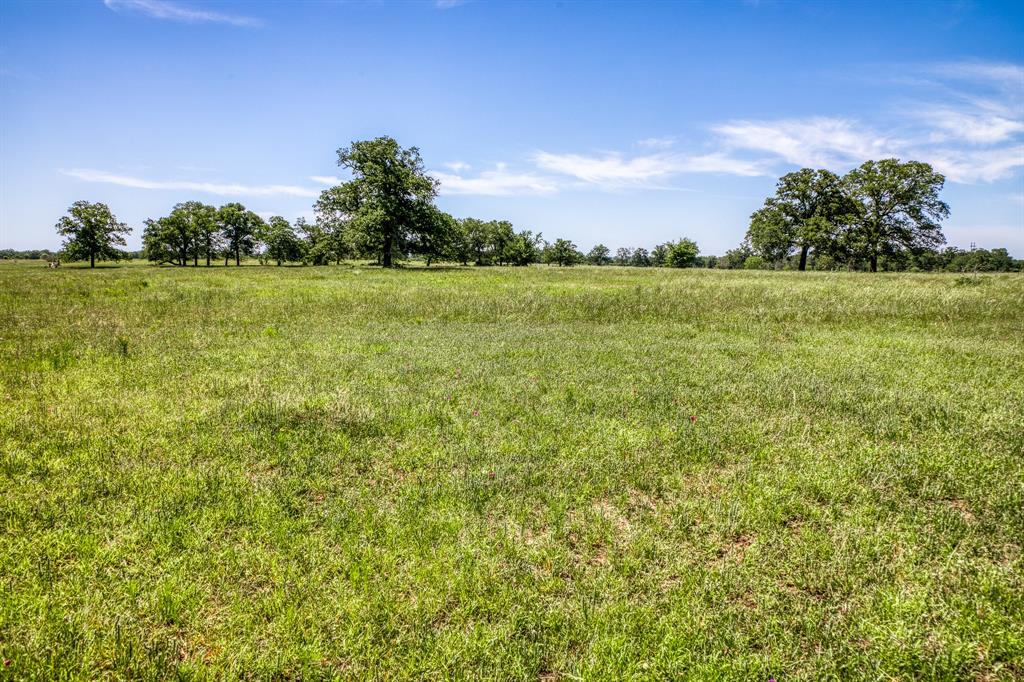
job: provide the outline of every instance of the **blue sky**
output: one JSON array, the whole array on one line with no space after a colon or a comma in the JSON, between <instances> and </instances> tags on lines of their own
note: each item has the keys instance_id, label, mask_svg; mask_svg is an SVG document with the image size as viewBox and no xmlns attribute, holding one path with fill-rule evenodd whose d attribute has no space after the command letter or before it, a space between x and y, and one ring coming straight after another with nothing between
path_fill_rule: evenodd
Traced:
<instances>
[{"instance_id":1,"label":"blue sky","mask_svg":"<svg viewBox=\"0 0 1024 682\"><path fill-rule=\"evenodd\" d=\"M354 140L385 134L420 148L428 168L442 181L439 205L457 216L510 219L519 228L574 240L579 245L646 246L688 235L707 253L722 253L741 241L750 215L772 191L778 175L806 165L844 172L866 159L890 156L928 161L948 176L943 196L952 208L944 230L951 245L1004 246L1024 258L1024 3L942 2L827 3L759 2L656 3L340 2L253 3L194 0L87 0L71 3L6 1L0 4L0 248L58 247L53 224L75 199L103 201L136 230L129 244L137 247L143 219L165 215L177 201L241 202L263 215L311 216L316 194L341 175L334 150Z\"/></svg>"}]
</instances>

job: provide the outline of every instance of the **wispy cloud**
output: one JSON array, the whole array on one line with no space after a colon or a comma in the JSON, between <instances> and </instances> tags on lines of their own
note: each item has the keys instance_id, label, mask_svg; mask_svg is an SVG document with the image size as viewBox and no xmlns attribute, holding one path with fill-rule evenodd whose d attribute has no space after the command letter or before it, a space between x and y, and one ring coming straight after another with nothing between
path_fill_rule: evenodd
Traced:
<instances>
[{"instance_id":1,"label":"wispy cloud","mask_svg":"<svg viewBox=\"0 0 1024 682\"><path fill-rule=\"evenodd\" d=\"M924 150L913 156L931 164L951 181L960 183L991 182L1006 178L1018 168L1024 168L1024 143L1008 147L979 150L954 150L946 149Z\"/></svg>"},{"instance_id":2,"label":"wispy cloud","mask_svg":"<svg viewBox=\"0 0 1024 682\"><path fill-rule=\"evenodd\" d=\"M1019 93L1024 92L1024 66L1010 63L1000 63L973 61L964 61L960 62L951 62L929 65L924 68L923 72L945 79L977 82L986 81L1003 89L1015 90Z\"/></svg>"},{"instance_id":3,"label":"wispy cloud","mask_svg":"<svg viewBox=\"0 0 1024 682\"><path fill-rule=\"evenodd\" d=\"M979 111L969 112L941 106L931 109L924 109L919 114L920 118L935 129L933 139L937 141L956 139L977 144L991 144L1001 142L1011 138L1016 134L1024 131L1024 122L1010 118L1002 114L989 111Z\"/></svg>"},{"instance_id":4,"label":"wispy cloud","mask_svg":"<svg viewBox=\"0 0 1024 682\"><path fill-rule=\"evenodd\" d=\"M180 180L158 181L111 173L105 171L90 169L73 169L59 171L64 175L88 182L102 183L140 189L191 191L222 196L247 196L251 197L285 195L310 198L319 196L320 190L291 185L248 185L233 183L218 183Z\"/></svg>"},{"instance_id":5,"label":"wispy cloud","mask_svg":"<svg viewBox=\"0 0 1024 682\"><path fill-rule=\"evenodd\" d=\"M666 149L675 145L676 139L673 137L664 136L666 137L650 137L636 141L636 145L640 147L654 149Z\"/></svg>"},{"instance_id":6,"label":"wispy cloud","mask_svg":"<svg viewBox=\"0 0 1024 682\"><path fill-rule=\"evenodd\" d=\"M813 117L804 119L789 119L773 121L734 121L713 127L713 131L720 135L728 147L772 153L792 164L804 166L829 167L891 155L898 146L895 141L855 122L844 118Z\"/></svg>"},{"instance_id":7,"label":"wispy cloud","mask_svg":"<svg viewBox=\"0 0 1024 682\"><path fill-rule=\"evenodd\" d=\"M445 195L473 195L504 196L518 194L550 194L559 190L558 184L554 180L529 172L510 172L504 164L498 164L494 170L484 171L474 176L468 176L463 174L432 171L431 175L440 181L440 194Z\"/></svg>"},{"instance_id":8,"label":"wispy cloud","mask_svg":"<svg viewBox=\"0 0 1024 682\"><path fill-rule=\"evenodd\" d=\"M257 27L262 25L261 20L251 17L221 13L192 7L163 0L104 0L105 6L111 10L131 12L142 14L155 18L186 23L219 23L242 27Z\"/></svg>"},{"instance_id":9,"label":"wispy cloud","mask_svg":"<svg viewBox=\"0 0 1024 682\"><path fill-rule=\"evenodd\" d=\"M619 153L606 153L601 155L557 154L540 151L533 156L533 161L544 170L573 177L585 183L608 188L660 188L666 178L684 173L716 173L749 176L763 175L766 171L764 162L734 158L722 153L715 153L700 155L660 152L627 157Z\"/></svg>"},{"instance_id":10,"label":"wispy cloud","mask_svg":"<svg viewBox=\"0 0 1024 682\"><path fill-rule=\"evenodd\" d=\"M533 155L533 160L541 169L574 177L585 182L600 185L615 185L636 184L670 175L676 170L671 158L665 155L657 154L627 158L618 153L609 153L599 156L589 156L571 153L558 154L541 151Z\"/></svg>"},{"instance_id":11,"label":"wispy cloud","mask_svg":"<svg viewBox=\"0 0 1024 682\"><path fill-rule=\"evenodd\" d=\"M310 180L321 185L330 186L334 186L339 184L343 181L335 176L323 176L315 175L309 177Z\"/></svg>"},{"instance_id":12,"label":"wispy cloud","mask_svg":"<svg viewBox=\"0 0 1024 682\"><path fill-rule=\"evenodd\" d=\"M455 8L466 3L469 0L434 0L434 4L437 9L442 9L442 10Z\"/></svg>"}]
</instances>

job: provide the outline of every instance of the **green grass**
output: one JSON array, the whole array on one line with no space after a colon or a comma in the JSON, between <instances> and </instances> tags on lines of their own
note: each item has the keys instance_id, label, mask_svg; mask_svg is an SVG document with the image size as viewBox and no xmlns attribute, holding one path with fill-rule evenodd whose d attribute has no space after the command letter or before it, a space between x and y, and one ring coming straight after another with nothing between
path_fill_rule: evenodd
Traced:
<instances>
[{"instance_id":1,"label":"green grass","mask_svg":"<svg viewBox=\"0 0 1024 682\"><path fill-rule=\"evenodd\" d=\"M278 678L717 679L757 680L1022 679L1024 664L1024 277L641 270L624 268L412 269L389 272L365 267L164 269L145 266L53 270L21 264L0 266L0 652L0 679Z\"/></svg>"}]
</instances>

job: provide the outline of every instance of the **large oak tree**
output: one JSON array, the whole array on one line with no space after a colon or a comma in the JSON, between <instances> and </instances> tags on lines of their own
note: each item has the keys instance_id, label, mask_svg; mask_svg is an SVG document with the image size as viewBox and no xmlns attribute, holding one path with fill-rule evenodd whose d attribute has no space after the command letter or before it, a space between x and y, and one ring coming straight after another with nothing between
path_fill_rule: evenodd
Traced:
<instances>
[{"instance_id":1,"label":"large oak tree","mask_svg":"<svg viewBox=\"0 0 1024 682\"><path fill-rule=\"evenodd\" d=\"M938 198L945 180L943 175L934 171L929 164L915 161L901 162L897 159L884 159L879 161L868 161L848 173L843 179L844 188L848 196L855 201L855 211L843 237L846 247L868 260L871 272L876 272L879 256L937 247L945 242L939 222L949 215L949 206Z\"/></svg>"},{"instance_id":2,"label":"large oak tree","mask_svg":"<svg viewBox=\"0 0 1024 682\"><path fill-rule=\"evenodd\" d=\"M795 251L800 253L798 270L805 271L809 250L827 248L832 242L836 231L846 215L852 211L849 200L844 195L840 178L830 171L806 168L784 175L778 182L775 195L766 200L763 207L753 214L746 238L756 252L768 261L780 261Z\"/></svg>"},{"instance_id":3,"label":"large oak tree","mask_svg":"<svg viewBox=\"0 0 1024 682\"><path fill-rule=\"evenodd\" d=\"M354 179L323 192L316 206L318 215L343 220L350 242L357 250L376 253L384 267L392 267L395 252L400 254L436 227L435 214L431 211L438 189L438 181L426 174L419 151L416 147L402 148L393 138L384 136L371 140L353 142L350 146L338 150L338 164L352 173Z\"/></svg>"},{"instance_id":4,"label":"large oak tree","mask_svg":"<svg viewBox=\"0 0 1024 682\"><path fill-rule=\"evenodd\" d=\"M132 231L125 223L118 221L107 206L102 203L92 203L85 201L77 201L68 210L68 215L62 217L55 225L57 233L66 238L62 246L64 258L68 260L89 260L91 267L95 267L96 260L117 259L125 255L115 247L127 245L124 236Z\"/></svg>"}]
</instances>

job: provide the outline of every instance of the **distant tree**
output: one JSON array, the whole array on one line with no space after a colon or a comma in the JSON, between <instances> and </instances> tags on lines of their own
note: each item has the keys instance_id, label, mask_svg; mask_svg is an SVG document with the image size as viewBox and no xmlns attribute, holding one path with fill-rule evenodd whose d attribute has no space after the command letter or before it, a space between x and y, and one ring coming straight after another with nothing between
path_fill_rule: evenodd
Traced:
<instances>
[{"instance_id":1,"label":"distant tree","mask_svg":"<svg viewBox=\"0 0 1024 682\"><path fill-rule=\"evenodd\" d=\"M746 241L738 247L727 251L726 254L717 260L716 267L720 269L738 269L743 268L746 259L755 254Z\"/></svg>"},{"instance_id":2,"label":"distant tree","mask_svg":"<svg viewBox=\"0 0 1024 682\"><path fill-rule=\"evenodd\" d=\"M169 263L180 266L185 266L188 261L193 241L187 220L180 214L173 213L169 216L146 220L142 236L144 257L157 264Z\"/></svg>"},{"instance_id":3,"label":"distant tree","mask_svg":"<svg viewBox=\"0 0 1024 682\"><path fill-rule=\"evenodd\" d=\"M68 210L68 215L62 217L55 225L58 235L65 237L62 247L64 260L89 260L91 269L95 267L96 260L118 259L124 256L123 252L114 247L127 245L124 236L130 233L131 229L124 223L117 220L108 207L102 203L92 203L85 201L76 201Z\"/></svg>"},{"instance_id":4,"label":"distant tree","mask_svg":"<svg viewBox=\"0 0 1024 682\"><path fill-rule=\"evenodd\" d=\"M668 244L659 244L652 249L650 256L652 265L656 267L664 267L668 252Z\"/></svg>"},{"instance_id":5,"label":"distant tree","mask_svg":"<svg viewBox=\"0 0 1024 682\"><path fill-rule=\"evenodd\" d=\"M583 257L573 242L563 239L558 239L552 244L548 245L544 252L544 259L547 264L556 264L560 266L572 266L582 261Z\"/></svg>"},{"instance_id":6,"label":"distant tree","mask_svg":"<svg viewBox=\"0 0 1024 682\"><path fill-rule=\"evenodd\" d=\"M431 228L420 231L410 242L410 251L424 257L428 268L434 260L446 258L450 252L453 241L458 240L458 222L454 217L430 204L426 204L421 208L428 213L419 219L422 224L431 223Z\"/></svg>"},{"instance_id":7,"label":"distant tree","mask_svg":"<svg viewBox=\"0 0 1024 682\"><path fill-rule=\"evenodd\" d=\"M217 221L226 246L225 265L229 254L234 254L236 266L240 265L241 255L251 255L255 251L257 234L264 226L263 220L255 213L248 210L240 203L228 203L218 209L217 216Z\"/></svg>"},{"instance_id":8,"label":"distant tree","mask_svg":"<svg viewBox=\"0 0 1024 682\"><path fill-rule=\"evenodd\" d=\"M197 201L189 201L176 205L172 210L171 215L177 217L184 222L189 241L188 249L192 254L193 266L198 266L199 257L205 257L207 266L210 266L212 256L219 251L219 230L217 222L217 209L213 206Z\"/></svg>"},{"instance_id":9,"label":"distant tree","mask_svg":"<svg viewBox=\"0 0 1024 682\"><path fill-rule=\"evenodd\" d=\"M973 249L969 251L961 251L957 249L948 249L943 258L946 262L943 269L958 272L1005 272L1018 270L1018 266L1005 248L997 248L992 250L980 249Z\"/></svg>"},{"instance_id":10,"label":"distant tree","mask_svg":"<svg viewBox=\"0 0 1024 682\"><path fill-rule=\"evenodd\" d=\"M511 240L505 244L502 258L505 263L515 266L526 266L539 261L541 253L541 245L543 241L541 234L534 235L531 231L526 230L514 234Z\"/></svg>"},{"instance_id":11,"label":"distant tree","mask_svg":"<svg viewBox=\"0 0 1024 682\"><path fill-rule=\"evenodd\" d=\"M856 202L854 214L842 237L848 248L868 261L871 272L877 272L879 257L892 255L904 251L912 252L935 247L945 242L939 223L949 215L949 206L938 198L944 183L944 176L934 171L929 164L915 161L901 162L897 159L884 159L880 161L868 161L848 173L843 179L843 186L849 197Z\"/></svg>"},{"instance_id":12,"label":"distant tree","mask_svg":"<svg viewBox=\"0 0 1024 682\"><path fill-rule=\"evenodd\" d=\"M493 242L491 238L490 224L475 218L464 218L462 223L468 244L476 265L480 266L490 264L493 248Z\"/></svg>"},{"instance_id":13,"label":"distant tree","mask_svg":"<svg viewBox=\"0 0 1024 682\"><path fill-rule=\"evenodd\" d=\"M633 251L627 247L621 247L616 250L614 261L616 265L624 266L629 265L631 260Z\"/></svg>"},{"instance_id":14,"label":"distant tree","mask_svg":"<svg viewBox=\"0 0 1024 682\"><path fill-rule=\"evenodd\" d=\"M630 258L630 265L637 267L647 267L651 266L651 258L649 252L644 248L636 248L633 252Z\"/></svg>"},{"instance_id":15,"label":"distant tree","mask_svg":"<svg viewBox=\"0 0 1024 682\"><path fill-rule=\"evenodd\" d=\"M460 220L456 219L453 225L447 244L446 257L452 261L467 265L469 261L475 257L475 252L470 237L466 220Z\"/></svg>"},{"instance_id":16,"label":"distant tree","mask_svg":"<svg viewBox=\"0 0 1024 682\"><path fill-rule=\"evenodd\" d=\"M353 142L350 146L338 150L338 164L352 172L353 180L324 191L318 202L318 211L329 211L346 217L345 230L352 233L348 240L361 250L376 252L383 267L392 267L395 254L403 254L408 244L436 227L432 214L424 208L431 206L438 190L438 181L426 174L419 150L415 147L404 149L391 137L379 137L373 140Z\"/></svg>"},{"instance_id":17,"label":"distant tree","mask_svg":"<svg viewBox=\"0 0 1024 682\"><path fill-rule=\"evenodd\" d=\"M766 265L766 261L762 256L753 255L746 258L743 264L743 269L751 270L758 269L765 269Z\"/></svg>"},{"instance_id":18,"label":"distant tree","mask_svg":"<svg viewBox=\"0 0 1024 682\"><path fill-rule=\"evenodd\" d=\"M270 260L274 260L278 266L287 261L302 261L305 255L304 243L298 236L289 222L281 216L273 216L266 225L261 236L261 240L266 246L266 255Z\"/></svg>"},{"instance_id":19,"label":"distant tree","mask_svg":"<svg viewBox=\"0 0 1024 682\"><path fill-rule=\"evenodd\" d=\"M611 262L610 251L608 247L602 244L597 244L590 250L586 256L587 263L594 265L606 265Z\"/></svg>"},{"instance_id":20,"label":"distant tree","mask_svg":"<svg viewBox=\"0 0 1024 682\"><path fill-rule=\"evenodd\" d=\"M490 249L494 259L500 266L508 263L507 250L516 237L512 223L505 220L495 220L487 222L487 234L490 241Z\"/></svg>"},{"instance_id":21,"label":"distant tree","mask_svg":"<svg viewBox=\"0 0 1024 682\"><path fill-rule=\"evenodd\" d=\"M676 242L669 242L666 246L667 250L665 258L665 267L681 268L692 267L698 255L699 251L697 244L693 241L689 239L683 238Z\"/></svg>"}]
</instances>

